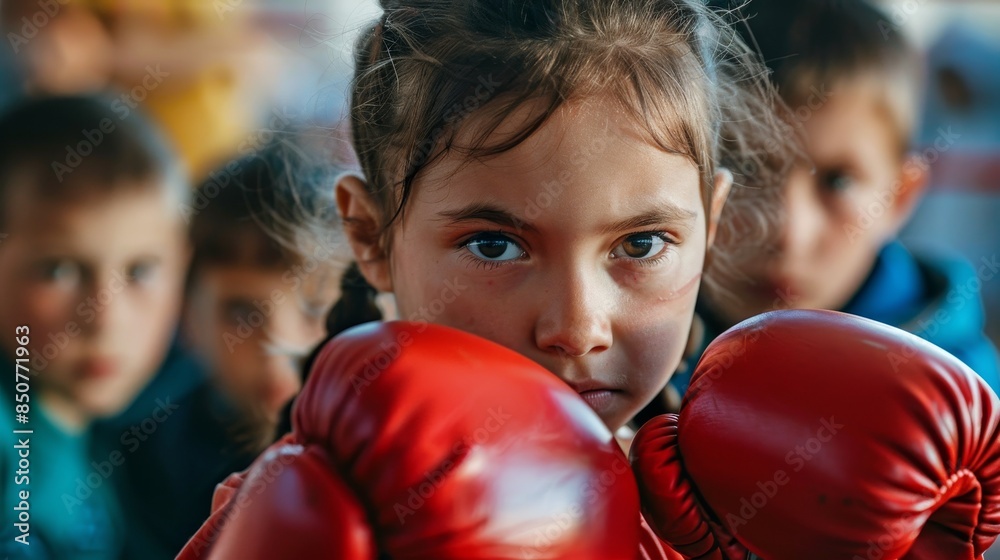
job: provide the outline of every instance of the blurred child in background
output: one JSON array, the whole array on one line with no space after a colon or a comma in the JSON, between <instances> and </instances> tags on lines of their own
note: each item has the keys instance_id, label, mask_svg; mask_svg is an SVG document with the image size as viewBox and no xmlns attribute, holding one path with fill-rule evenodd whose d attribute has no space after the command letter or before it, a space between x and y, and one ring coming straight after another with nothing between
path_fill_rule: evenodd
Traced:
<instances>
[{"instance_id":1,"label":"blurred child in background","mask_svg":"<svg viewBox=\"0 0 1000 560\"><path fill-rule=\"evenodd\" d=\"M116 414L126 407L154 374L166 355L180 313L183 282L189 253L182 210L190 192L183 173L164 142L138 113L122 120L107 100L87 97L61 97L25 101L0 118L0 230L5 234L0 248L0 352L11 373L0 385L0 435L5 452L0 454L3 500L3 552L18 558L99 559L119 557L125 537L123 520L108 480L127 458L95 450L90 427L96 419ZM15 333L28 335L30 400L27 423L15 424L14 355L22 355L15 346ZM14 540L21 534L12 517L24 491L29 492L29 546ZM30 440L30 467L27 478L16 482L18 436ZM33 433L23 436L12 434L13 429L31 429Z\"/></svg>"},{"instance_id":2,"label":"blurred child in background","mask_svg":"<svg viewBox=\"0 0 1000 560\"><path fill-rule=\"evenodd\" d=\"M301 361L324 336L324 319L339 294L337 284L342 272L335 262L341 249L336 239L324 237L324 227L337 220L331 188L332 176L299 147L278 142L258 154L236 161L230 187L223 186L192 219L193 261L189 276L185 322L185 340L205 365L216 386L234 408L264 429L260 443L270 443L280 409L298 392ZM292 237L299 226L313 232L309 239ZM207 195L215 180L205 183L200 190Z\"/></svg>"},{"instance_id":3,"label":"blurred child in background","mask_svg":"<svg viewBox=\"0 0 1000 560\"><path fill-rule=\"evenodd\" d=\"M190 220L193 256L188 278L182 334L186 347L200 360L208 380L178 401L175 415L130 456L123 476L117 479L129 520L128 555L146 559L173 558L209 513L214 486L232 472L245 469L274 436L279 411L300 390L300 362L324 336L324 320L338 293L340 240L325 237L336 217L333 199L333 176L307 148L284 139L214 171L212 180L202 183L185 215ZM316 233L294 236L300 231Z\"/></svg>"},{"instance_id":4,"label":"blurred child in background","mask_svg":"<svg viewBox=\"0 0 1000 560\"><path fill-rule=\"evenodd\" d=\"M967 263L947 256L915 255L895 239L929 182L929 156L911 151L919 104L921 60L897 30L887 27L888 18L862 0L767 2L757 0L743 8L748 18L742 30L750 44L757 44L772 73L771 77L790 110L791 127L801 131L805 156L779 187L783 208L771 236L754 251L745 252L738 267L719 288L706 287L699 310L706 327L701 347L728 327L754 315L779 308L819 308L841 310L909 330L947 350L976 370L996 391L1000 391L996 350L983 333L984 315L978 290L969 289L976 272ZM674 376L672 384L682 395L689 379L688 370ZM945 151L954 139L944 129L932 148ZM887 356L888 360L906 360L906 356Z\"/></svg>"}]
</instances>

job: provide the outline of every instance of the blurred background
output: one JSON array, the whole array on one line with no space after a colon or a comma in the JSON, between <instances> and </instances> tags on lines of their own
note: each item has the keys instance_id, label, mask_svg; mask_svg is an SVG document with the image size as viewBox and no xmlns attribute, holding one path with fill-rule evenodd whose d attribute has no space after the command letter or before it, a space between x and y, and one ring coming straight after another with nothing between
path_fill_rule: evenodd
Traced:
<instances>
[{"instance_id":1,"label":"blurred background","mask_svg":"<svg viewBox=\"0 0 1000 560\"><path fill-rule=\"evenodd\" d=\"M892 18L892 23L908 35L925 54L927 73L922 124L916 142L918 146L929 147L943 128L958 136L954 145L932 164L931 188L902 236L903 241L914 247L956 251L978 266L994 259L1000 249L1000 1L889 1L879 2ZM982 290L987 313L987 330L994 343L1000 340L1000 280L983 278Z\"/></svg>"},{"instance_id":2,"label":"blurred background","mask_svg":"<svg viewBox=\"0 0 1000 560\"><path fill-rule=\"evenodd\" d=\"M375 2L295 0L3 0L0 9L6 44L0 55L3 78L0 105L5 105L23 94L110 91L132 108L140 106L164 127L192 170L194 181L233 155L267 128L287 128L288 123L335 127L346 111L345 94L350 76L352 43L361 27L381 13ZM161 81L152 88L146 76L152 73Z\"/></svg>"},{"instance_id":3,"label":"blurred background","mask_svg":"<svg viewBox=\"0 0 1000 560\"><path fill-rule=\"evenodd\" d=\"M352 64L351 51L358 32L382 13L374 0L0 0L0 20L5 44L0 49L0 112L25 95L106 92L115 99L114 108L124 118L132 111L143 111L160 127L184 161L191 184L201 184L229 162L256 152L274 141L276 131L299 130L338 167L355 166L344 122ZM1000 209L1000 0L881 0L877 2L887 14L886 30L908 35L921 50L926 66L921 125L914 141L918 150L931 150L942 134L952 140L946 149L933 149L931 186L901 238L913 248L958 252L977 267L986 313L988 335L1000 346L1000 341Z\"/></svg>"}]
</instances>

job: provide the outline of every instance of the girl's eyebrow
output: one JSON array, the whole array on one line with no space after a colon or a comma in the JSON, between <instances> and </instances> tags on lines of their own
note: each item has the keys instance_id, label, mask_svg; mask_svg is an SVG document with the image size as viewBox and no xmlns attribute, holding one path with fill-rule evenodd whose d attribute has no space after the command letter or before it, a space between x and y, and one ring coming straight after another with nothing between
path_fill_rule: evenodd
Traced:
<instances>
[{"instance_id":1,"label":"girl's eyebrow","mask_svg":"<svg viewBox=\"0 0 1000 560\"><path fill-rule=\"evenodd\" d=\"M664 201L653 209L635 216L623 219L604 226L600 230L600 234L613 234L619 232L669 223L689 229L692 221L697 217L697 213ZM477 202L458 209L441 211L437 215L453 223L458 223L470 221L484 221L519 230L524 230L537 233L537 229L534 225L495 205L489 203Z\"/></svg>"},{"instance_id":2,"label":"girl's eyebrow","mask_svg":"<svg viewBox=\"0 0 1000 560\"><path fill-rule=\"evenodd\" d=\"M675 224L686 229L690 228L691 222L697 217L697 213L667 202L662 202L655 208L635 216L614 222L601 228L601 234L613 234L618 232L637 229L665 224Z\"/></svg>"},{"instance_id":3,"label":"girl's eyebrow","mask_svg":"<svg viewBox=\"0 0 1000 560\"><path fill-rule=\"evenodd\" d=\"M519 230L525 230L537 233L537 229L533 225L498 206L483 202L478 202L453 210L446 210L439 212L438 216L453 223L458 223L470 221L484 221Z\"/></svg>"}]
</instances>

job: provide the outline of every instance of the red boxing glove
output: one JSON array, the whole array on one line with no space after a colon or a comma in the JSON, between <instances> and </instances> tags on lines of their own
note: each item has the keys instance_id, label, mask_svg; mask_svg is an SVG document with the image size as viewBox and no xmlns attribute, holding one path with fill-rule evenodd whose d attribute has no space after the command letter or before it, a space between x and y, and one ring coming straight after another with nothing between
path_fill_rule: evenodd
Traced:
<instances>
[{"instance_id":1,"label":"red boxing glove","mask_svg":"<svg viewBox=\"0 0 1000 560\"><path fill-rule=\"evenodd\" d=\"M246 472L232 475L217 488L213 506L213 514L186 545L177 560L191 560L199 558L338 558L348 560L377 560L376 548L364 509L340 477L330 475L332 466L319 448L306 448L293 442L293 438L286 438L265 451Z\"/></svg>"},{"instance_id":2,"label":"red boxing glove","mask_svg":"<svg viewBox=\"0 0 1000 560\"><path fill-rule=\"evenodd\" d=\"M244 477L231 478L219 489L217 510L186 547L180 558L333 558L345 560L374 559L382 555L396 559L635 559L639 544L639 497L629 465L606 427L574 391L542 367L508 349L466 333L437 325L396 322L364 325L338 336L321 351L293 411L293 433L260 457Z\"/></svg>"},{"instance_id":3,"label":"red boxing glove","mask_svg":"<svg viewBox=\"0 0 1000 560\"><path fill-rule=\"evenodd\" d=\"M630 450L646 517L659 535L689 558L744 559L748 550L766 560L835 559L868 560L966 560L979 559L1000 532L1000 403L984 381L951 355L908 333L864 319L830 311L787 311L764 314L730 329L708 347L694 374L680 414L659 417L644 425Z\"/></svg>"}]
</instances>

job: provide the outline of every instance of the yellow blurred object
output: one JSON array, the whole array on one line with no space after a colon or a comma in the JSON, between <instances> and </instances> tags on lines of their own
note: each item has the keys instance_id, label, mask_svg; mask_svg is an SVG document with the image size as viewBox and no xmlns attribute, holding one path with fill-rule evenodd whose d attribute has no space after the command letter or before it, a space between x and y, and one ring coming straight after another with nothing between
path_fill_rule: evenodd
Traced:
<instances>
[{"instance_id":1,"label":"yellow blurred object","mask_svg":"<svg viewBox=\"0 0 1000 560\"><path fill-rule=\"evenodd\" d=\"M123 77L115 80L126 95L138 89L144 99L133 96L136 105L160 124L187 166L192 183L197 183L219 164L236 154L237 147L249 136L254 119L239 90L238 71L233 64L209 64L192 74L177 78L165 77L170 83L154 89L144 89L140 82L127 83ZM227 27L239 25L237 14L216 11L217 3L203 0L74 0L75 4L90 9L113 30L136 24L157 31L163 37L181 37L188 33L224 32ZM157 60L148 60L150 66L157 67ZM172 72L165 65L164 72Z\"/></svg>"},{"instance_id":2,"label":"yellow blurred object","mask_svg":"<svg viewBox=\"0 0 1000 560\"><path fill-rule=\"evenodd\" d=\"M161 94L151 93L145 104L147 112L161 124L167 134L173 141L178 152L187 165L190 179L195 183L206 177L210 171L226 159L235 155L238 146L251 132L245 124L251 121L249 114L240 107L233 76L223 68L205 71L199 79L185 86Z\"/></svg>"}]
</instances>

